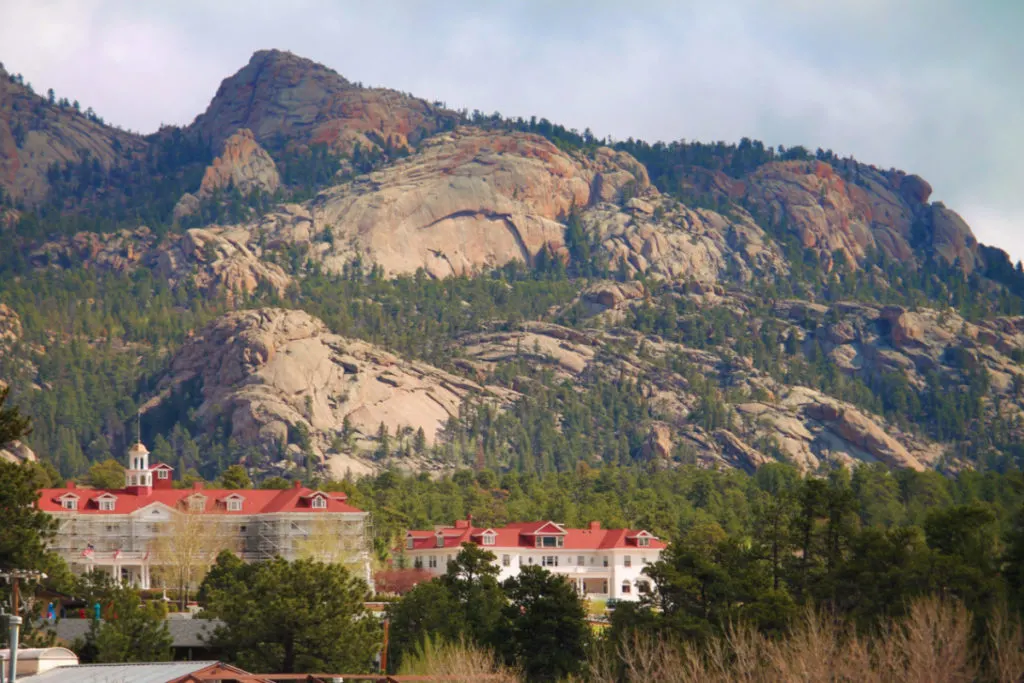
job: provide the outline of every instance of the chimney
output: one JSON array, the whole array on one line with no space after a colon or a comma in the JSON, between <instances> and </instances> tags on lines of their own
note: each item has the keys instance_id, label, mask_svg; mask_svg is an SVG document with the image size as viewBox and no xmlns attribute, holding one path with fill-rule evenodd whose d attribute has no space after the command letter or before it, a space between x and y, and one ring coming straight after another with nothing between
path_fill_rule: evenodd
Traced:
<instances>
[{"instance_id":1,"label":"chimney","mask_svg":"<svg viewBox=\"0 0 1024 683\"><path fill-rule=\"evenodd\" d=\"M593 531L597 531L601 530L601 525L599 521L591 521L589 524L589 530L593 532Z\"/></svg>"},{"instance_id":2,"label":"chimney","mask_svg":"<svg viewBox=\"0 0 1024 683\"><path fill-rule=\"evenodd\" d=\"M203 482L199 481L195 482L193 482L192 486L192 490L196 491L204 489L203 488Z\"/></svg>"},{"instance_id":3,"label":"chimney","mask_svg":"<svg viewBox=\"0 0 1024 683\"><path fill-rule=\"evenodd\" d=\"M64 487L70 490L74 490L76 487L75 481L71 480L67 480Z\"/></svg>"},{"instance_id":4,"label":"chimney","mask_svg":"<svg viewBox=\"0 0 1024 683\"><path fill-rule=\"evenodd\" d=\"M295 480L293 483L293 487L294 489L298 489L302 488L302 482L299 480Z\"/></svg>"}]
</instances>

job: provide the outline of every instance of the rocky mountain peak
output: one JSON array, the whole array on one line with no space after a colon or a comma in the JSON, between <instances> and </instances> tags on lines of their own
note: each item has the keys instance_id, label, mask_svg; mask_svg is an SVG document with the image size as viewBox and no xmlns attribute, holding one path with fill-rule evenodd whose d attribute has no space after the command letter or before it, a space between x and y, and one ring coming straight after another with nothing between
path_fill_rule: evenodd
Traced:
<instances>
[{"instance_id":1,"label":"rocky mountain peak","mask_svg":"<svg viewBox=\"0 0 1024 683\"><path fill-rule=\"evenodd\" d=\"M223 81L206 111L191 125L217 147L239 128L249 128L259 143L268 146L279 146L285 143L298 145L322 143L338 151L350 150L357 142L367 148L376 146L378 140L390 140L397 146L405 145L410 136L420 136L437 130L440 120L449 116L424 101L392 90L364 88L353 84L331 69L288 52L273 50L264 50L254 53L248 64Z\"/></svg>"}]
</instances>

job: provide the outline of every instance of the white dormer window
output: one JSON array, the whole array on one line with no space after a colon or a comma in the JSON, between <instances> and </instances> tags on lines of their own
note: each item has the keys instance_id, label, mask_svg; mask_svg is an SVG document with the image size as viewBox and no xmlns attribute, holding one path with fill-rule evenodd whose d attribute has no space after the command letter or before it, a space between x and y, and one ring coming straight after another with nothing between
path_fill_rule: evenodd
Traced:
<instances>
[{"instance_id":1,"label":"white dormer window","mask_svg":"<svg viewBox=\"0 0 1024 683\"><path fill-rule=\"evenodd\" d=\"M407 537L406 542L406 548L410 550L414 548L414 538L410 536L411 537Z\"/></svg>"},{"instance_id":2,"label":"white dormer window","mask_svg":"<svg viewBox=\"0 0 1024 683\"><path fill-rule=\"evenodd\" d=\"M650 538L645 536L639 536L637 542L639 547L649 547L650 543Z\"/></svg>"},{"instance_id":3,"label":"white dormer window","mask_svg":"<svg viewBox=\"0 0 1024 683\"><path fill-rule=\"evenodd\" d=\"M496 534L489 532L485 532L482 537L482 544L486 546L494 546L496 539Z\"/></svg>"},{"instance_id":4,"label":"white dormer window","mask_svg":"<svg viewBox=\"0 0 1024 683\"><path fill-rule=\"evenodd\" d=\"M67 497L61 501L63 509L68 510L77 510L78 506L78 499L75 497Z\"/></svg>"},{"instance_id":5,"label":"white dormer window","mask_svg":"<svg viewBox=\"0 0 1024 683\"><path fill-rule=\"evenodd\" d=\"M238 512L242 510L242 500L237 498L232 498L227 500L227 511Z\"/></svg>"},{"instance_id":6,"label":"white dormer window","mask_svg":"<svg viewBox=\"0 0 1024 683\"><path fill-rule=\"evenodd\" d=\"M113 511L115 508L115 500L112 498L103 498L99 500L99 511Z\"/></svg>"},{"instance_id":7,"label":"white dormer window","mask_svg":"<svg viewBox=\"0 0 1024 683\"><path fill-rule=\"evenodd\" d=\"M311 501L311 507L315 509L326 509L327 505L326 497L322 496L314 496Z\"/></svg>"},{"instance_id":8,"label":"white dormer window","mask_svg":"<svg viewBox=\"0 0 1024 683\"><path fill-rule=\"evenodd\" d=\"M436 547L440 547L438 548L444 547L444 536L441 532L436 535Z\"/></svg>"},{"instance_id":9,"label":"white dormer window","mask_svg":"<svg viewBox=\"0 0 1024 683\"><path fill-rule=\"evenodd\" d=\"M166 469L158 469L157 472L157 478L163 480L168 479L169 473Z\"/></svg>"},{"instance_id":10,"label":"white dormer window","mask_svg":"<svg viewBox=\"0 0 1024 683\"><path fill-rule=\"evenodd\" d=\"M197 512L202 512L205 508L205 500L206 500L204 496L194 496L189 499L189 507L190 511Z\"/></svg>"}]
</instances>

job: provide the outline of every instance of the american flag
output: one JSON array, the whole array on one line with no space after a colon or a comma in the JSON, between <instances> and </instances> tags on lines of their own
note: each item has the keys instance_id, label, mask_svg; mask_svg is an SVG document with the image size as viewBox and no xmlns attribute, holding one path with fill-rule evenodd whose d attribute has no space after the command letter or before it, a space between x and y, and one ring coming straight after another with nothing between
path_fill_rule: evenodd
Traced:
<instances>
[{"instance_id":1,"label":"american flag","mask_svg":"<svg viewBox=\"0 0 1024 683\"><path fill-rule=\"evenodd\" d=\"M117 559L121 556L121 551L122 550L118 549L114 551L113 555L113 559Z\"/></svg>"},{"instance_id":2,"label":"american flag","mask_svg":"<svg viewBox=\"0 0 1024 683\"><path fill-rule=\"evenodd\" d=\"M94 552L94 547L92 543L89 543L86 547L82 552L82 557L92 557Z\"/></svg>"}]
</instances>

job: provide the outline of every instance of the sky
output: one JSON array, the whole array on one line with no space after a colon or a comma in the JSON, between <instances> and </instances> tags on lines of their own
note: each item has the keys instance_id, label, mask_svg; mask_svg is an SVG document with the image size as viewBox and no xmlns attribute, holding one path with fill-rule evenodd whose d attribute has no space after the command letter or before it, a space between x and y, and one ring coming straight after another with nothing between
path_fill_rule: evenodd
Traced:
<instances>
[{"instance_id":1,"label":"sky","mask_svg":"<svg viewBox=\"0 0 1024 683\"><path fill-rule=\"evenodd\" d=\"M1024 2L1017 0L651 0L640 2L589 0L373 0L174 0L0 0L0 60L10 72L20 72L40 93L50 88L124 127L148 134L163 124L187 124L205 109L221 81L242 67L256 49L281 48L325 64L353 81L400 90L452 107L526 117L533 115L616 139L734 141L747 136L774 145L821 147L883 168L896 167L923 176L934 187L933 197L966 217L981 242L1005 248L1014 259L1024 258L1024 51Z\"/></svg>"}]
</instances>

